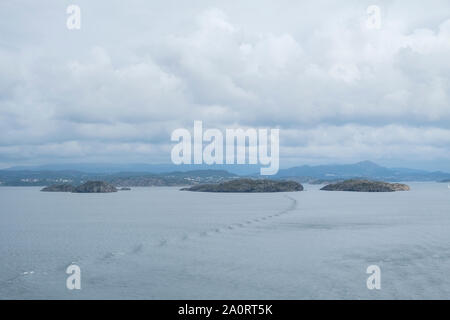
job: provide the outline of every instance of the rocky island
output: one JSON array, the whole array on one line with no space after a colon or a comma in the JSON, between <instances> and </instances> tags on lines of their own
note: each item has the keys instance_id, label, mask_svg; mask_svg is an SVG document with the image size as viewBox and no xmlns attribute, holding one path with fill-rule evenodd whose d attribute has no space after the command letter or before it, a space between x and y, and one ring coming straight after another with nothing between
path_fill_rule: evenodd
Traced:
<instances>
[{"instance_id":1,"label":"rocky island","mask_svg":"<svg viewBox=\"0 0 450 320\"><path fill-rule=\"evenodd\" d=\"M49 192L61 192L84 193L104 193L117 192L116 187L108 183L101 181L87 181L87 182L76 187L67 184L59 185L52 185L44 188L40 191Z\"/></svg>"},{"instance_id":2,"label":"rocky island","mask_svg":"<svg viewBox=\"0 0 450 320\"><path fill-rule=\"evenodd\" d=\"M191 187L180 189L184 191L207 192L217 192L240 193L249 193L272 192L282 192L303 191L303 186L299 183L292 181L259 180L247 179L236 179L233 180L216 184L203 184L195 185Z\"/></svg>"},{"instance_id":3,"label":"rocky island","mask_svg":"<svg viewBox=\"0 0 450 320\"><path fill-rule=\"evenodd\" d=\"M117 192L117 191L116 187L108 183L101 181L89 181L85 183L75 188L76 189L72 192L79 193L104 193Z\"/></svg>"},{"instance_id":4,"label":"rocky island","mask_svg":"<svg viewBox=\"0 0 450 320\"><path fill-rule=\"evenodd\" d=\"M354 179L346 180L342 182L335 183L324 186L321 190L330 191L343 191L366 192L387 192L402 191L406 191L410 190L409 186L404 184L396 183L390 183L378 181L360 180Z\"/></svg>"},{"instance_id":5,"label":"rocky island","mask_svg":"<svg viewBox=\"0 0 450 320\"><path fill-rule=\"evenodd\" d=\"M40 191L47 192L73 192L75 188L74 186L67 184L55 184L57 185L53 185L45 187Z\"/></svg>"}]
</instances>

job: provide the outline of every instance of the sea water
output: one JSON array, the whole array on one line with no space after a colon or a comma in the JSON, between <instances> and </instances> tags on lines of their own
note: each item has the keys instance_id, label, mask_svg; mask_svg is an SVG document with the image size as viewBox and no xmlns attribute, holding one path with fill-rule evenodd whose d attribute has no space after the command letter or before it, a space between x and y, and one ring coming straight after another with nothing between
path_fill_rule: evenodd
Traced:
<instances>
[{"instance_id":1,"label":"sea water","mask_svg":"<svg viewBox=\"0 0 450 320\"><path fill-rule=\"evenodd\" d=\"M158 187L140 188L108 194L45 193L34 187L0 187L0 299L388 299L450 299L450 191L444 183L409 183L412 191L387 193L328 192L319 190L320 186L306 185L303 192L252 194L199 193L182 191L174 187ZM81 272L81 290L68 290L66 269L71 265L78 265ZM373 265L379 266L381 289L368 290L366 269Z\"/></svg>"}]
</instances>

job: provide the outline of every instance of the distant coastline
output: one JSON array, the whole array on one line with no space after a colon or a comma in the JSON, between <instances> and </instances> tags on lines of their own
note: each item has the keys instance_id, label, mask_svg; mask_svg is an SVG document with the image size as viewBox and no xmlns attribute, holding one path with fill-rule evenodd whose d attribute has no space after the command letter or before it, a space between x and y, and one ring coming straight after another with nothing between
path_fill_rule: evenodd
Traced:
<instances>
[{"instance_id":1,"label":"distant coastline","mask_svg":"<svg viewBox=\"0 0 450 320\"><path fill-rule=\"evenodd\" d=\"M299 183L322 184L328 184L340 182L350 179L355 179L391 182L414 181L421 181L450 182L450 173L437 171L431 172L420 170L400 168L395 169L383 167L369 161L364 161L353 164L340 165L300 166L287 169L281 169L277 175L271 176L261 176L248 165L242 165L249 173L237 174L226 170L212 169L221 167L216 165L197 170L186 170L197 166L155 166L155 172L141 171L132 171L133 167L117 167L116 170L125 168L130 171L115 171L106 165L103 169L98 165L94 166L91 171L86 165L86 171L70 170L53 170L48 166L32 168L30 171L23 168L0 170L0 186L43 186L68 184L77 186L89 181L104 181L118 187L174 186L190 186L200 184L219 183L242 178L280 180L291 180ZM137 166L134 170L143 169L151 170L153 166L149 165L145 167ZM179 169L174 171L160 172L162 169ZM55 166L56 169L62 169L63 167ZM92 172L93 168L99 172ZM223 167L229 169L230 165ZM240 168L239 164L234 167Z\"/></svg>"}]
</instances>

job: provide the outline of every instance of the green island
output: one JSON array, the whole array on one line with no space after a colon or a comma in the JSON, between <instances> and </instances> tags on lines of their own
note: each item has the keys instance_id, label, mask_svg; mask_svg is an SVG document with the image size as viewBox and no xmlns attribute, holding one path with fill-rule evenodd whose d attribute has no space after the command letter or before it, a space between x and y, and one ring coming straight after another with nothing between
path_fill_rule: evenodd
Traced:
<instances>
[{"instance_id":1,"label":"green island","mask_svg":"<svg viewBox=\"0 0 450 320\"><path fill-rule=\"evenodd\" d=\"M202 184L196 185L186 188L182 188L183 191L205 192L242 193L285 192L302 191L303 187L300 183L293 181L282 181L262 179L261 180L255 179L237 179L215 184Z\"/></svg>"},{"instance_id":2,"label":"green island","mask_svg":"<svg viewBox=\"0 0 450 320\"><path fill-rule=\"evenodd\" d=\"M397 183L389 183L380 181L376 181L353 179L340 182L329 184L320 189L322 190L329 191L342 191L365 192L386 192L403 191L407 191L411 189L408 185Z\"/></svg>"},{"instance_id":3,"label":"green island","mask_svg":"<svg viewBox=\"0 0 450 320\"><path fill-rule=\"evenodd\" d=\"M40 190L46 192L61 192L84 193L106 193L117 192L117 188L109 183L102 181L88 181L76 187L69 184L58 184L49 186Z\"/></svg>"}]
</instances>

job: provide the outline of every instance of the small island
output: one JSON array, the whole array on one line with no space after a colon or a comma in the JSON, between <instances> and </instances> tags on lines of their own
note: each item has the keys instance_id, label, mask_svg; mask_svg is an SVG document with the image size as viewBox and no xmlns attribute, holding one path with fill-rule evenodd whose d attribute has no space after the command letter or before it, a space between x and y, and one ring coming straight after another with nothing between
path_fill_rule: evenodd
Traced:
<instances>
[{"instance_id":1,"label":"small island","mask_svg":"<svg viewBox=\"0 0 450 320\"><path fill-rule=\"evenodd\" d=\"M40 191L47 192L73 192L75 188L74 186L67 184L55 184L57 185L53 185L45 187Z\"/></svg>"},{"instance_id":2,"label":"small island","mask_svg":"<svg viewBox=\"0 0 450 320\"><path fill-rule=\"evenodd\" d=\"M404 184L396 183L390 183L378 181L361 180L355 179L347 180L341 182L325 185L321 190L330 191L342 191L365 192L387 192L402 191L406 191L410 190L410 187Z\"/></svg>"},{"instance_id":3,"label":"small island","mask_svg":"<svg viewBox=\"0 0 450 320\"><path fill-rule=\"evenodd\" d=\"M229 181L216 184L205 184L195 185L191 187L180 189L183 191L206 192L248 193L290 192L303 190L303 186L299 183L292 181L259 180L247 179L238 179Z\"/></svg>"},{"instance_id":4,"label":"small island","mask_svg":"<svg viewBox=\"0 0 450 320\"><path fill-rule=\"evenodd\" d=\"M87 182L76 187L67 184L57 185L52 185L44 188L40 191L49 192L61 192L84 193L106 193L117 192L116 187L110 184L103 181L87 181Z\"/></svg>"},{"instance_id":5,"label":"small island","mask_svg":"<svg viewBox=\"0 0 450 320\"><path fill-rule=\"evenodd\" d=\"M116 187L110 184L103 181L89 181L85 183L75 188L76 189L72 192L79 193L104 193L117 192L117 191Z\"/></svg>"}]
</instances>

